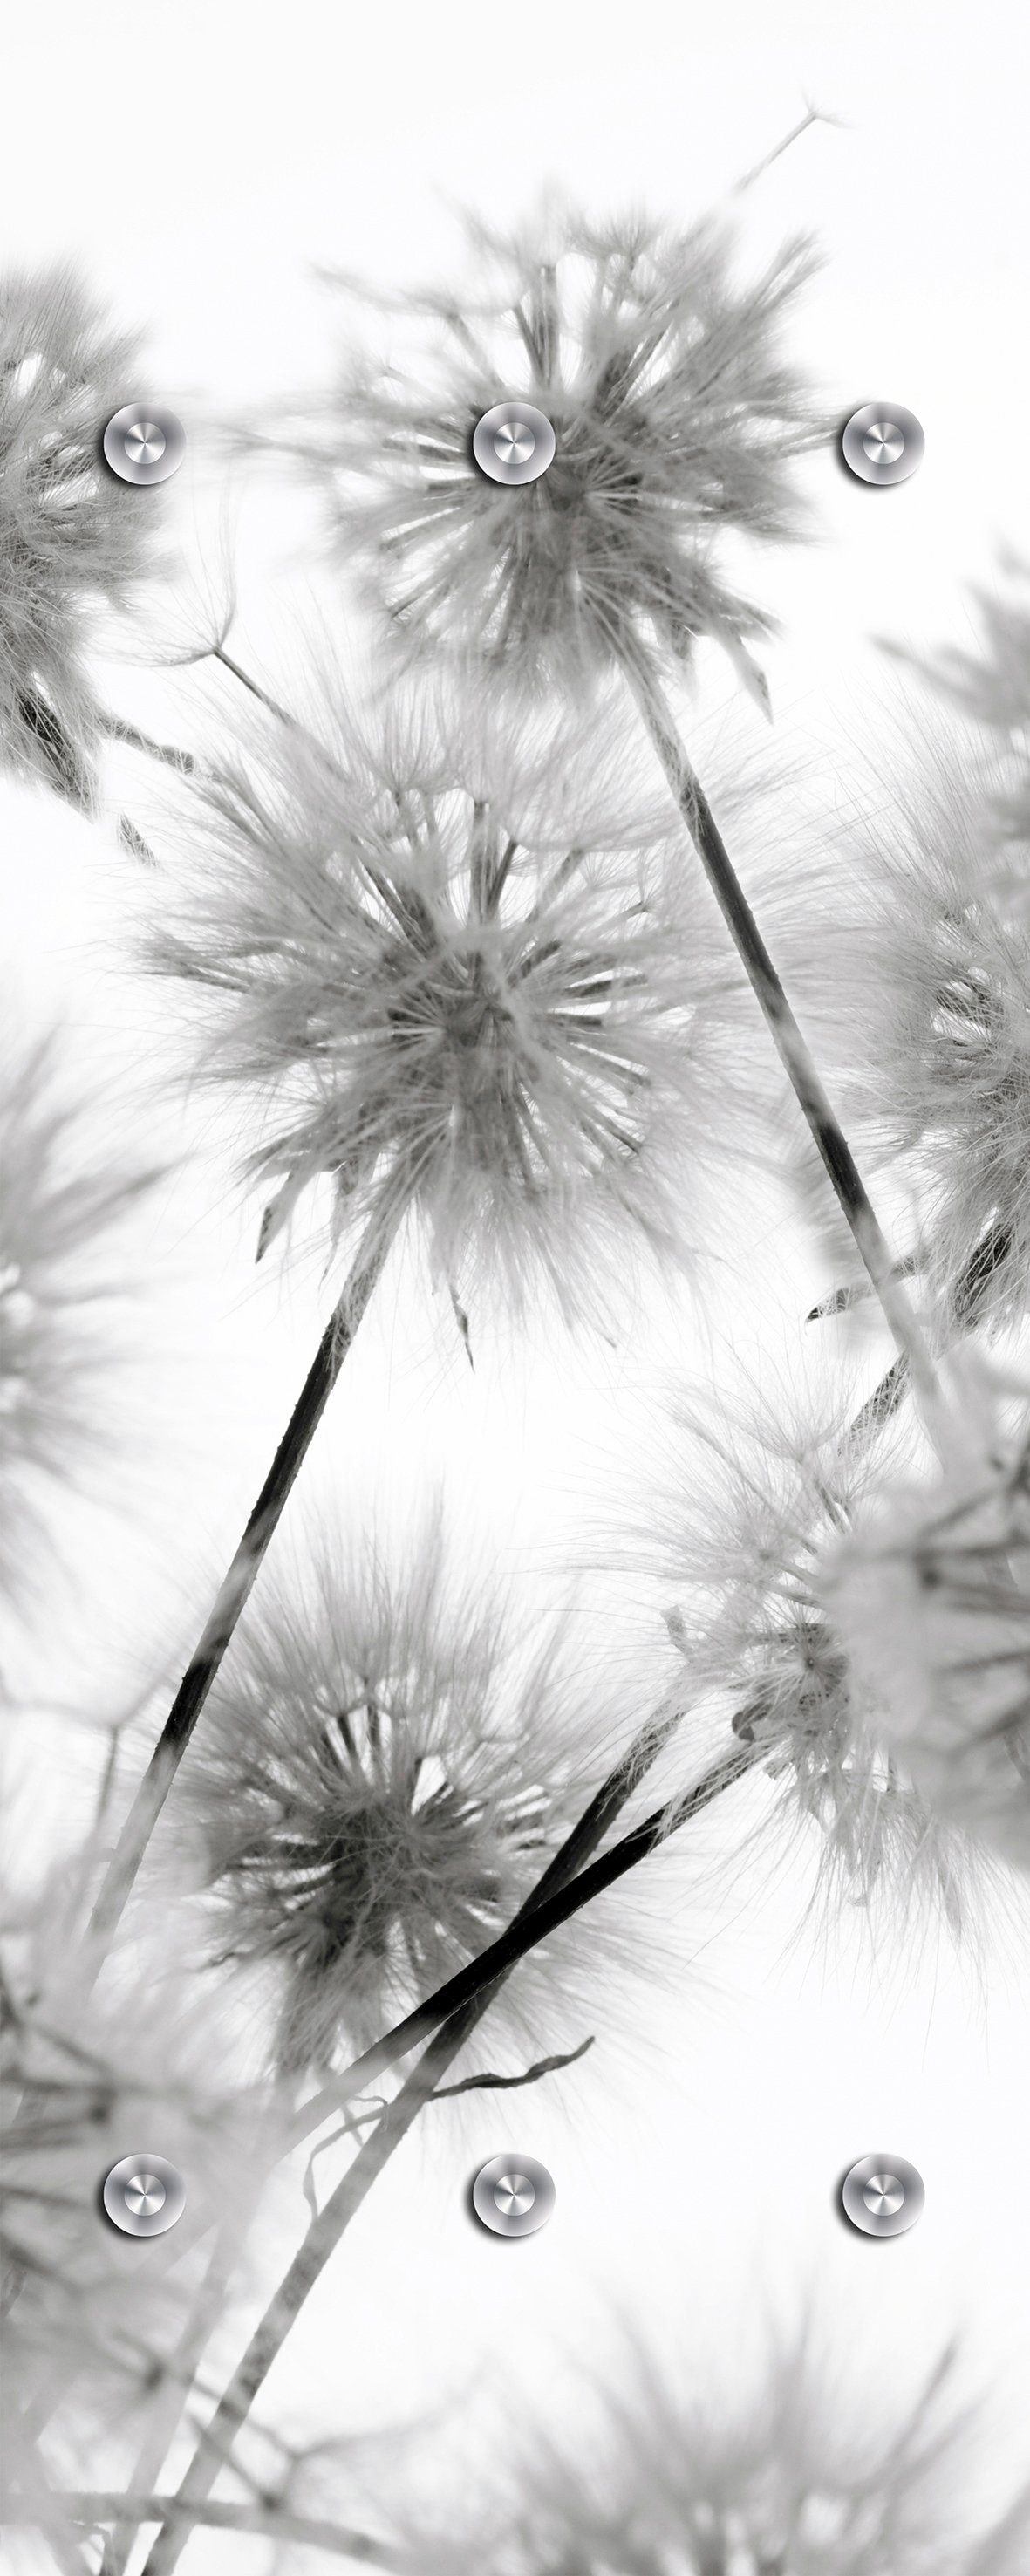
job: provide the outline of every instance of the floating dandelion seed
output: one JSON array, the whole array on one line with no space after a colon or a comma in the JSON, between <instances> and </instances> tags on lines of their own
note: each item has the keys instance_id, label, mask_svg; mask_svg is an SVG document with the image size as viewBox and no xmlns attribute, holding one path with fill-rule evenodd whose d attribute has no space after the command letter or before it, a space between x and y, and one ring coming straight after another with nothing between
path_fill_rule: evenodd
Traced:
<instances>
[{"instance_id":1,"label":"floating dandelion seed","mask_svg":"<svg viewBox=\"0 0 1030 2576\"><path fill-rule=\"evenodd\" d=\"M350 1563L321 1555L313 1604L289 1603L280 1584L241 1637L210 1702L205 1728L182 1775L181 1794L220 1924L218 1956L261 1963L282 1981L277 2060L287 2072L331 2063L339 2049L361 2045L489 1942L516 1911L605 1774L612 1728L604 1745L594 1680L580 1679L568 1637L553 1629L529 1659L514 1651L508 1610L497 1596L475 1611L445 1578L439 1548L427 1542L398 1579L387 1578L370 1557ZM563 2001L577 1964L578 1928L540 1946L507 2008L535 2041L558 1961ZM591 1918L590 1951L600 1937Z\"/></svg>"},{"instance_id":2,"label":"floating dandelion seed","mask_svg":"<svg viewBox=\"0 0 1030 2576\"><path fill-rule=\"evenodd\" d=\"M916 764L907 740L889 776L865 782L842 813L817 818L800 878L807 891L792 934L796 973L808 1018L840 1094L845 1115L867 1148L873 1169L893 1173L915 1202L920 1239L911 1246L952 1324L1001 1326L1025 1311L1030 1258L1030 925L1004 919L983 884L975 837L999 769L983 746L955 744L923 707L918 716L926 753ZM827 846L833 861L832 885L826 873Z\"/></svg>"},{"instance_id":3,"label":"floating dandelion seed","mask_svg":"<svg viewBox=\"0 0 1030 2576\"><path fill-rule=\"evenodd\" d=\"M398 746L373 751L352 735L332 757L297 731L255 732L248 756L193 789L203 859L175 918L157 934L157 964L214 996L210 1074L251 1089L271 1131L251 1165L274 1191L260 1242L264 1250L313 1179L331 1176L335 1233L360 1227L384 1247L410 1214L424 1223L438 1269L456 1290L480 1274L520 1303L531 1283L548 1280L565 1308L605 1307L638 1242L661 1254L683 1254L698 1224L691 1182L723 1150L760 1151L762 1117L747 1053L744 982L721 950L716 925L697 915L652 795L606 823L596 766L615 779L610 724L519 776L509 750L435 749L415 726Z\"/></svg>"},{"instance_id":4,"label":"floating dandelion seed","mask_svg":"<svg viewBox=\"0 0 1030 2576\"><path fill-rule=\"evenodd\" d=\"M736 1439L723 1413L717 1426L684 1408L678 1474L663 1502L662 1569L678 1587L668 1624L697 1698L725 1711L739 1740L764 1747L766 1770L780 1784L785 1810L809 1817L819 1829L821 1882L837 1899L890 1910L891 1924L920 1904L936 1904L956 1933L968 1917L970 1870L961 1837L936 1822L892 1744L892 1729L878 1697L851 1669L842 1637L824 1602L820 1582L823 1556L843 1531L862 1528L875 1499L881 1469L839 1419L741 1422Z\"/></svg>"},{"instance_id":5,"label":"floating dandelion seed","mask_svg":"<svg viewBox=\"0 0 1030 2576\"><path fill-rule=\"evenodd\" d=\"M40 777L77 805L89 805L93 792L91 752L102 722L85 669L83 655L90 609L122 606L145 565L145 541L153 526L152 496L116 482L103 465L100 442L105 421L124 395L139 353L135 337L113 333L71 272L56 270L0 276L0 764Z\"/></svg>"},{"instance_id":6,"label":"floating dandelion seed","mask_svg":"<svg viewBox=\"0 0 1030 2576\"><path fill-rule=\"evenodd\" d=\"M1003 1389L981 1370L967 1372L951 1427L951 1449L938 1482L932 1488L897 1487L867 1526L848 1537L822 1570L820 1590L848 1648L858 1688L876 1690L888 1735L932 1810L1024 1868L1030 1868L1030 1438L1025 1417L1015 1433L1004 1424Z\"/></svg>"}]
</instances>

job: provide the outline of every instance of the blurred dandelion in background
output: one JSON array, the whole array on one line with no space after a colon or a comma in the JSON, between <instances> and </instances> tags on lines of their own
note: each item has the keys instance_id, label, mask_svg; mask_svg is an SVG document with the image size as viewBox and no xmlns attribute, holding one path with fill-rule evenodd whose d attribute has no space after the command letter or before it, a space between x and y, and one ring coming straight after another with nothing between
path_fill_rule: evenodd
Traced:
<instances>
[{"instance_id":1,"label":"blurred dandelion in background","mask_svg":"<svg viewBox=\"0 0 1030 2576\"><path fill-rule=\"evenodd\" d=\"M49 1507L65 1480L80 1475L116 1441L108 1405L119 1358L118 1318L126 1293L121 1225L153 1184L154 1173L102 1156L81 1088L72 1102L72 1067L55 1035L29 1038L20 1006L8 995L7 1023L0 1053L0 1571L6 1596L33 1587L33 1552Z\"/></svg>"},{"instance_id":2,"label":"blurred dandelion in background","mask_svg":"<svg viewBox=\"0 0 1030 2576\"><path fill-rule=\"evenodd\" d=\"M962 1372L942 1472L936 1481L888 1488L869 1524L844 1540L822 1571L820 1589L847 1645L857 1685L876 1690L888 1735L932 1810L1023 1868L1030 1867L1030 1408L1025 1387L1017 1393L979 1364Z\"/></svg>"},{"instance_id":3,"label":"blurred dandelion in background","mask_svg":"<svg viewBox=\"0 0 1030 2576\"><path fill-rule=\"evenodd\" d=\"M216 2229L239 2247L262 2184L281 2148L273 2098L229 2079L195 1985L164 1978L157 1997L144 1974L103 1998L90 1992L84 1950L75 1948L66 1895L74 1866L64 1863L59 1884L43 1883L30 1904L6 1909L2 1932L2 2042L6 2115L0 2159L0 2231L3 2248L6 2354L10 2380L9 2437L19 2477L32 2456L53 2481L125 2475L130 2444L176 2399L182 2357ZM127 2151L159 2149L187 2179L187 2211L170 2232L144 2240L119 2234L105 2215L101 2194L106 2173ZM193 2361L177 2402L185 2402Z\"/></svg>"},{"instance_id":4,"label":"blurred dandelion in background","mask_svg":"<svg viewBox=\"0 0 1030 2576\"><path fill-rule=\"evenodd\" d=\"M593 2389L594 2428L576 2451L524 2406L508 2405L508 2440L489 2449L494 2478L467 2472L445 2536L432 2509L413 2512L404 2539L419 2576L476 2568L491 2576L830 2576L1020 2576L1030 2535L1030 2491L1021 2491L999 2512L976 2516L966 2486L977 2451L977 2408L959 2406L953 2389L955 2354L947 2351L921 2392L885 2421L874 2391L860 2389L809 2336L770 2351L758 2386L699 2401L681 2394L682 2371L657 2366L638 2341L623 2355L619 2390Z\"/></svg>"},{"instance_id":5,"label":"blurred dandelion in background","mask_svg":"<svg viewBox=\"0 0 1030 2576\"><path fill-rule=\"evenodd\" d=\"M155 517L152 495L117 481L104 464L100 442L107 419L128 396L139 362L139 340L114 329L72 270L57 267L29 273L6 271L0 279L0 765L42 780L78 807L90 807L95 791L93 754L105 724L88 668L98 611L124 609L149 566Z\"/></svg>"},{"instance_id":6,"label":"blurred dandelion in background","mask_svg":"<svg viewBox=\"0 0 1030 2576\"><path fill-rule=\"evenodd\" d=\"M999 1329L1024 1315L1030 1251L1030 924L1005 918L984 883L976 836L1000 770L985 737L957 738L924 699L910 707L911 722L888 729L888 758L862 756L832 808L826 800L799 830L793 928L787 887L775 890L782 944L806 1019L847 1121L875 1173L888 1175L907 1202L916 1233L906 1246L941 1309L945 1330Z\"/></svg>"},{"instance_id":7,"label":"blurred dandelion in background","mask_svg":"<svg viewBox=\"0 0 1030 2576\"><path fill-rule=\"evenodd\" d=\"M675 1410L664 1486L655 1492L647 1552L675 1590L666 1621L696 1701L722 1715L741 1742L762 1748L763 1768L779 1785L780 1815L793 1851L798 1817L816 1830L820 1885L827 1900L865 1907L871 1922L895 1938L899 1927L938 1913L957 1935L968 1926L977 1875L960 1833L938 1821L910 1778L878 1696L850 1666L843 1639L819 1589L823 1557L843 1533L863 1531L885 1477L881 1448L854 1433L838 1404L807 1402L803 1388L778 1414L766 1403L734 1413L685 1399ZM768 1826L758 1825L755 1844L768 1840Z\"/></svg>"},{"instance_id":8,"label":"blurred dandelion in background","mask_svg":"<svg viewBox=\"0 0 1030 2576\"><path fill-rule=\"evenodd\" d=\"M955 649L919 664L924 675L990 734L998 763L977 817L978 845L988 881L1008 912L1025 919L1030 908L1030 566L1010 551L1002 556L995 586L973 594L984 634L979 652L961 653Z\"/></svg>"}]
</instances>

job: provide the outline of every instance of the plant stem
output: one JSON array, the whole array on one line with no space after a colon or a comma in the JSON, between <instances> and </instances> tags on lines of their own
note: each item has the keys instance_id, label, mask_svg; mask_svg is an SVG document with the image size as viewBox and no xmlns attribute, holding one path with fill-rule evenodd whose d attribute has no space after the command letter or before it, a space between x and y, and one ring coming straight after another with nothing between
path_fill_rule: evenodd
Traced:
<instances>
[{"instance_id":1,"label":"plant stem","mask_svg":"<svg viewBox=\"0 0 1030 2576\"><path fill-rule=\"evenodd\" d=\"M316 2548L358 2563L386 2570L408 2569L411 2561L372 2536L335 2526L327 2519L307 2517L279 2507L274 2501L250 2505L234 2502L203 2502L196 2505L172 2497L132 2491L122 2495L104 2490L56 2492L54 2499L73 2521L99 2523L131 2521L138 2524L161 2522L172 2518L192 2526L200 2524L217 2529L263 2535L278 2542Z\"/></svg>"},{"instance_id":2,"label":"plant stem","mask_svg":"<svg viewBox=\"0 0 1030 2576\"><path fill-rule=\"evenodd\" d=\"M211 647L211 655L258 700L286 726L300 733L307 733L305 729L295 717L260 684L219 644Z\"/></svg>"},{"instance_id":3,"label":"plant stem","mask_svg":"<svg viewBox=\"0 0 1030 2576\"><path fill-rule=\"evenodd\" d=\"M734 183L730 195L737 196L743 194L815 123L835 124L841 120L823 114L815 108L808 107L804 116L741 178Z\"/></svg>"},{"instance_id":4,"label":"plant stem","mask_svg":"<svg viewBox=\"0 0 1030 2576\"><path fill-rule=\"evenodd\" d=\"M713 814L681 740L658 673L645 646L637 638L623 655L623 668L679 812L683 818L730 931L841 1208L898 1347L909 1360L915 1384L931 1406L936 1401L937 1387L932 1358L854 1159L737 876Z\"/></svg>"},{"instance_id":5,"label":"plant stem","mask_svg":"<svg viewBox=\"0 0 1030 2576\"><path fill-rule=\"evenodd\" d=\"M301 2108L291 2137L297 2144L337 2108L350 2100L438 2025L494 1986L519 1960L600 1893L604 1892L764 1757L763 1747L741 1745L725 1756L689 1790L655 1810L627 1835L575 1874L545 1875L538 1890L491 1945L448 1979ZM551 1868L564 1861L565 1846ZM586 1822L575 1831L577 1841Z\"/></svg>"},{"instance_id":6,"label":"plant stem","mask_svg":"<svg viewBox=\"0 0 1030 2576\"><path fill-rule=\"evenodd\" d=\"M197 2300L174 2353L166 2384L157 2392L154 2417L148 2424L131 2473L133 2490L145 2498L158 2479L178 2427L202 2351L216 2323L232 2267L231 2256L227 2256L228 2228L218 2230ZM136 2525L150 2518L144 2511L132 2516L128 2497L120 2499L115 2528L108 2537L99 2576L122 2576L133 2549ZM109 2518L97 2510L98 2522Z\"/></svg>"},{"instance_id":7,"label":"plant stem","mask_svg":"<svg viewBox=\"0 0 1030 2576\"><path fill-rule=\"evenodd\" d=\"M528 1915L543 1898L575 1876L582 1861L588 1858L641 1777L646 1773L682 1718L679 1709L661 1718L650 1718L618 1765L603 1784L527 1898L521 1912ZM389 2151L396 2145L470 2032L486 2010L503 1978L498 1978L449 2022L438 2038L447 2042L446 2051L427 2052L404 2097L411 2110L403 2128L391 2127ZM112 2564L111 2576L121 2576L121 2560ZM300 2127L295 2144L307 2134L310 2122ZM380 2167L377 2162L368 2175L367 2189ZM380 2121L369 2146L379 2137ZM314 2125L319 2126L324 2115L320 2110ZM352 2211L348 2202L344 2225Z\"/></svg>"},{"instance_id":8,"label":"plant stem","mask_svg":"<svg viewBox=\"0 0 1030 2576\"><path fill-rule=\"evenodd\" d=\"M603 1886L609 1884L665 1836L650 1830L658 1821L669 1833L756 1761L755 1750L736 1751L700 1787L664 1808L614 1850L620 1864L589 1886L613 1854L581 1872L578 1863L593 1849L679 1720L679 1713L650 1723L594 1799L502 1937L420 2010L442 2024L307 2232L199 2443L177 2494L184 2504L204 2497L214 2484L227 2454L308 2295L380 2172L435 2092L439 2080L493 2000L517 1959ZM154 2543L142 2576L168 2576L183 2543L168 2526ZM412 2033L391 2055L401 2054L419 2036L417 2012L398 2028ZM525 1936L513 1947L507 1946L520 1925ZM476 1970L467 1989L459 1998L457 1990ZM621 1857L634 1845L633 1859Z\"/></svg>"},{"instance_id":9,"label":"plant stem","mask_svg":"<svg viewBox=\"0 0 1030 2576\"><path fill-rule=\"evenodd\" d=\"M384 2111L324 2207L310 2225L197 2446L176 2496L176 2505L193 2507L208 2495L224 2464L229 2450L309 2294L376 2179L426 2103L477 2014L470 2005L456 2030L453 2020L439 2031L407 2080ZM168 2522L153 2544L142 2576L167 2576L179 2558L185 2534Z\"/></svg>"},{"instance_id":10,"label":"plant stem","mask_svg":"<svg viewBox=\"0 0 1030 2576\"><path fill-rule=\"evenodd\" d=\"M315 1358L175 1698L115 1848L92 1914L89 1933L100 1943L109 1938L118 1923L175 1774L240 1617L299 1470L383 1269L388 1247L378 1228L368 1230L321 1340Z\"/></svg>"},{"instance_id":11,"label":"plant stem","mask_svg":"<svg viewBox=\"0 0 1030 2576\"><path fill-rule=\"evenodd\" d=\"M572 1883L598 1844L681 1721L682 1711L678 1709L663 1717L650 1717L624 1756L602 1784L513 1919L516 1924L525 1921L556 1890ZM362 2089L366 2058L361 2058L327 2089L300 2106L289 2143L299 2145L339 2102L351 2098L351 2077L361 2073L352 2090ZM339 2094L340 2084L348 2087L346 2094ZM391 2034L378 2045L388 2045Z\"/></svg>"}]
</instances>

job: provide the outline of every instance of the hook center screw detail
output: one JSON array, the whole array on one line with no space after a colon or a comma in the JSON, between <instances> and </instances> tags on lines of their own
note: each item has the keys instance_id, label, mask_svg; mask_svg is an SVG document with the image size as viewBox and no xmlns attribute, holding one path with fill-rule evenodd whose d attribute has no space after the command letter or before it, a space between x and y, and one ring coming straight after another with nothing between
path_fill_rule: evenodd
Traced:
<instances>
[{"instance_id":1,"label":"hook center screw detail","mask_svg":"<svg viewBox=\"0 0 1030 2576\"><path fill-rule=\"evenodd\" d=\"M493 406L482 415L472 435L473 456L480 470L492 481L510 484L523 484L538 479L549 467L557 450L554 430L547 416L530 403L510 398Z\"/></svg>"}]
</instances>

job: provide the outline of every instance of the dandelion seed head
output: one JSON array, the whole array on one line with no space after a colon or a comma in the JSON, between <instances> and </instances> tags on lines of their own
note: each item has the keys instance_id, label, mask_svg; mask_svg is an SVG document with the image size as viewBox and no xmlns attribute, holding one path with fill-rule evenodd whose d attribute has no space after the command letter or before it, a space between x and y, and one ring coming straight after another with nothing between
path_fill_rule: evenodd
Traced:
<instances>
[{"instance_id":1,"label":"dandelion seed head","mask_svg":"<svg viewBox=\"0 0 1030 2576\"><path fill-rule=\"evenodd\" d=\"M679 1471L662 1504L661 1568L675 1588L667 1625L685 1665L692 1694L724 1715L738 1740L763 1748L765 1772L778 1783L784 1820L800 1812L818 1829L821 1885L831 1900L865 1907L873 1924L885 1913L892 1927L920 1909L938 1909L955 1933L966 1924L972 1887L962 1839L935 1819L899 1759L875 1691L862 1687L821 1589L821 1566L843 1532L861 1526L877 1488L880 1452L849 1436L847 1413L802 1398L788 1419L762 1407L749 1414L722 1407L717 1423L699 1404L684 1406L678 1416Z\"/></svg>"},{"instance_id":2,"label":"dandelion seed head","mask_svg":"<svg viewBox=\"0 0 1030 2576\"><path fill-rule=\"evenodd\" d=\"M153 519L152 496L116 481L103 464L101 442L105 422L126 395L139 357L136 338L114 332L71 272L59 268L33 273L6 272L0 279L0 764L43 779L77 804L88 804L92 794L91 750L98 718L83 659L89 612L101 606L120 608L144 569Z\"/></svg>"},{"instance_id":3,"label":"dandelion seed head","mask_svg":"<svg viewBox=\"0 0 1030 2576\"><path fill-rule=\"evenodd\" d=\"M620 794L606 824L603 789L624 740L614 723L528 757L507 740L488 742L477 700L440 720L423 709L390 718L373 746L339 725L322 746L285 727L248 736L248 750L192 792L193 843L151 953L159 967L208 993L209 1073L236 1086L263 1112L267 1135L249 1165L271 1199L266 1244L319 1174L330 1176L333 1235L368 1226L384 1245L411 1214L426 1232L437 1270L459 1291L478 1279L520 1306L531 1289L548 1284L567 1313L603 1306L642 1252L679 1260L696 1240L700 1181L732 1139L738 1154L755 1150L761 1085L749 1061L747 992L704 891L692 885L666 818Z\"/></svg>"},{"instance_id":4,"label":"dandelion seed head","mask_svg":"<svg viewBox=\"0 0 1030 2576\"><path fill-rule=\"evenodd\" d=\"M859 1688L876 1691L888 1734L932 1810L1022 1868L1030 1868L1030 1436L1024 1399L1021 1422L1012 1430L999 1383L974 1364L965 1371L956 1401L951 1451L933 1485L897 1485L866 1527L843 1540L824 1569L820 1587L846 1645Z\"/></svg>"},{"instance_id":5,"label":"dandelion seed head","mask_svg":"<svg viewBox=\"0 0 1030 2576\"><path fill-rule=\"evenodd\" d=\"M404 299L415 343L398 362L353 359L319 421L282 439L323 477L334 541L347 565L363 564L371 594L405 647L480 656L505 683L580 685L625 655L638 629L685 664L700 636L714 637L746 668L746 640L768 634L772 622L728 580L722 560L727 538L777 539L796 534L799 516L789 466L824 431L800 377L781 351L782 326L814 264L808 244L790 243L755 283L734 280L730 230L709 219L678 235L636 218L599 228L556 205L508 239L469 224L472 272L466 287ZM549 419L558 441L553 464L539 480L516 488L492 482L474 461L471 436L481 415L506 396L527 398Z\"/></svg>"},{"instance_id":6,"label":"dandelion seed head","mask_svg":"<svg viewBox=\"0 0 1030 2576\"><path fill-rule=\"evenodd\" d=\"M1030 2526L1030 2501L1024 2494L986 2529L965 2509L958 2479L973 2450L969 2427L944 2399L947 2371L940 2367L901 2423L877 2421L880 2409L848 2388L834 2407L836 2374L801 2351L785 2349L771 2357L766 2382L749 2396L701 2403L683 2396L677 2381L631 2350L625 2393L597 2392L596 2424L575 2450L557 2440L550 2425L505 2416L505 2440L493 2443L493 2490L480 2502L465 2492L434 2547L431 2505L412 2520L416 2561L429 2575L478 2567L488 2576L988 2576L1015 2576Z\"/></svg>"},{"instance_id":7,"label":"dandelion seed head","mask_svg":"<svg viewBox=\"0 0 1030 2576\"><path fill-rule=\"evenodd\" d=\"M273 1973L281 1998L277 2055L284 2072L329 2065L340 2052L364 2044L491 1941L515 1912L604 1777L614 1734L613 1715L554 1622L530 1653L515 1650L509 1604L494 1591L474 1606L445 1570L439 1542L427 1539L394 1578L370 1554L321 1551L311 1603L292 1602L280 1587L237 1642L183 1776L189 1819L211 1895L214 1950L221 1961L255 1962ZM490 2047L498 2046L497 2025L538 2035L554 1977L567 2000L580 1962L606 1954L604 1907L586 1937L571 1924L525 1962L515 1986L490 2013Z\"/></svg>"},{"instance_id":8,"label":"dandelion seed head","mask_svg":"<svg viewBox=\"0 0 1030 2576\"><path fill-rule=\"evenodd\" d=\"M846 1125L873 1171L892 1174L914 1208L915 1239L908 1244L951 1325L1001 1327L1025 1311L1030 1247L1030 924L1006 918L984 885L976 848L977 823L998 768L985 744L957 742L926 707L914 710L926 749L918 765L904 744L884 775L868 775L835 816L820 816L811 881L804 867L805 910L796 912L790 978Z\"/></svg>"}]
</instances>

